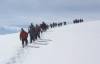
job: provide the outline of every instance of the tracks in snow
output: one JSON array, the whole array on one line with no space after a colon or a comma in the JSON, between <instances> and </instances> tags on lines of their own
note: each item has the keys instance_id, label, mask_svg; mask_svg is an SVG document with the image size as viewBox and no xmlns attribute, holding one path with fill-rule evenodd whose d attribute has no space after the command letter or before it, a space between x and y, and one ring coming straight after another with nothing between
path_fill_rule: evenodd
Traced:
<instances>
[{"instance_id":1,"label":"tracks in snow","mask_svg":"<svg viewBox=\"0 0 100 64\"><path fill-rule=\"evenodd\" d=\"M44 45L48 45L49 43L48 42L53 40L45 39L42 39L38 40L38 41L31 44L30 44L24 48L20 47L17 51L18 52L5 63L3 64L22 64L25 58L29 52L30 50L30 48L39 48Z\"/></svg>"}]
</instances>

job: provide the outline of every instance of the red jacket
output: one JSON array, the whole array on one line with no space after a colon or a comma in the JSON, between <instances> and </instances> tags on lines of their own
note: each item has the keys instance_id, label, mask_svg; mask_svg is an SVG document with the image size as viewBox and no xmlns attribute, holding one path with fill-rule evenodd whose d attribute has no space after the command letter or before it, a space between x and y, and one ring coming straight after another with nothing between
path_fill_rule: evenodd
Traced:
<instances>
[{"instance_id":1,"label":"red jacket","mask_svg":"<svg viewBox=\"0 0 100 64\"><path fill-rule=\"evenodd\" d=\"M23 40L27 39L28 35L28 33L26 32L21 32L20 35L20 39Z\"/></svg>"}]
</instances>

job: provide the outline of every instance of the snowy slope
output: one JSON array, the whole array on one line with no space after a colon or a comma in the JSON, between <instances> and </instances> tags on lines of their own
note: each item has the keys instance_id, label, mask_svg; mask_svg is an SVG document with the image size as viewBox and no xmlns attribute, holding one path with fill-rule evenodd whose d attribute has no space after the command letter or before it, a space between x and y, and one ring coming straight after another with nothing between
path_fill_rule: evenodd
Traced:
<instances>
[{"instance_id":1,"label":"snowy slope","mask_svg":"<svg viewBox=\"0 0 100 64\"><path fill-rule=\"evenodd\" d=\"M39 46L39 48L29 47L27 47L24 49L21 48L21 42L19 40L19 33L12 34L1 36L0 37L0 64L100 64L99 58L100 59L100 41L100 22L98 21L95 22L87 22L79 24L72 24L65 26L57 28L51 29L49 29L46 33L42 34L42 39L47 42L43 42L35 41L38 43L42 43L40 44L31 44L31 46ZM47 41L48 40L50 41Z\"/></svg>"}]
</instances>

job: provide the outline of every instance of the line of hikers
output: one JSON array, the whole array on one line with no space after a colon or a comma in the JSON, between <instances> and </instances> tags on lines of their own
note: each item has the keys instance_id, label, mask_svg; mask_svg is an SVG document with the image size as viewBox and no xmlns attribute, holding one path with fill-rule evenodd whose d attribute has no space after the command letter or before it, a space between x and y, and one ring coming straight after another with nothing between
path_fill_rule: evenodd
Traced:
<instances>
[{"instance_id":1,"label":"line of hikers","mask_svg":"<svg viewBox=\"0 0 100 64\"><path fill-rule=\"evenodd\" d=\"M83 22L83 19L76 19L72 21L74 22L72 23L79 23Z\"/></svg>"},{"instance_id":2,"label":"line of hikers","mask_svg":"<svg viewBox=\"0 0 100 64\"><path fill-rule=\"evenodd\" d=\"M48 26L52 27L51 28L57 27L58 26L59 27L63 25L67 25L68 23L65 21L61 22L56 23L58 22L54 22ZM84 21L83 19L77 19L73 20L74 25L76 23L80 23Z\"/></svg>"},{"instance_id":3,"label":"line of hikers","mask_svg":"<svg viewBox=\"0 0 100 64\"><path fill-rule=\"evenodd\" d=\"M40 34L41 34L46 31L48 31L46 30L50 28L49 27L53 28L59 26L66 25L66 22L62 22L56 23L53 22L53 23L49 25L44 22L42 22L39 26L37 23L35 27L31 22L31 24L28 28L28 32L26 32L22 27L21 30L20 35L20 39L22 42L22 46L23 48L28 45L28 34L30 37L30 43L34 42L35 41L39 38L40 40Z\"/></svg>"},{"instance_id":4,"label":"line of hikers","mask_svg":"<svg viewBox=\"0 0 100 64\"><path fill-rule=\"evenodd\" d=\"M66 25L67 23L65 20L64 22L60 22L58 23L54 22L51 24L50 25L51 28L57 27L58 26L59 27L63 25Z\"/></svg>"},{"instance_id":5,"label":"line of hikers","mask_svg":"<svg viewBox=\"0 0 100 64\"><path fill-rule=\"evenodd\" d=\"M48 31L46 30L50 28L48 27L53 28L58 26L59 27L63 25L67 25L67 22L66 21L60 22L59 23L55 22L54 22L50 24L49 25L44 22L42 22L42 23L38 25L37 23L35 27L31 22L31 24L28 28L28 32L26 32L22 27L21 30L20 35L20 39L22 42L22 46L23 48L28 45L28 38L27 40L28 36L29 33L30 38L30 43L34 42L35 41L39 38L40 40L40 34L41 34L46 31ZM77 19L73 20L73 23L78 23L83 22L83 19Z\"/></svg>"},{"instance_id":6,"label":"line of hikers","mask_svg":"<svg viewBox=\"0 0 100 64\"><path fill-rule=\"evenodd\" d=\"M40 38L40 33L42 33L46 31L47 31L48 27L48 26L45 22L41 22L43 23L39 25L37 23L35 27L31 22L31 24L28 29L28 32L26 32L22 27L21 30L20 35L20 39L22 42L22 46L23 48L28 45L28 33L30 37L30 43L34 42L35 41L39 38Z\"/></svg>"}]
</instances>

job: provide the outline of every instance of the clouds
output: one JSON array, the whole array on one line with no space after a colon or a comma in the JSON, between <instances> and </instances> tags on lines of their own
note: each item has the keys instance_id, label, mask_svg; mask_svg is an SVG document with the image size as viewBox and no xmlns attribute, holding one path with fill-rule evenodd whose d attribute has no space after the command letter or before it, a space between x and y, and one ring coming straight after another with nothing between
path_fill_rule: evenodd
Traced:
<instances>
[{"instance_id":1,"label":"clouds","mask_svg":"<svg viewBox=\"0 0 100 64\"><path fill-rule=\"evenodd\" d=\"M74 16L75 15L77 18L77 14L79 18L79 16L84 16L82 15L86 16L84 15L85 13L87 17L90 16L96 17L98 15L100 15L99 13L100 9L100 1L98 0L0 0L0 23L1 21L0 26L3 22L3 24L7 24L7 23L11 24L18 23L20 22L25 23L24 21L26 21L26 22L28 21L21 17L22 16L46 16L47 14L47 17L50 13L50 16L57 15L62 16L59 14L66 15L68 17ZM95 13L95 16L92 16L94 15ZM76 13L74 14L72 13ZM78 14L77 13L78 11Z\"/></svg>"},{"instance_id":2,"label":"clouds","mask_svg":"<svg viewBox=\"0 0 100 64\"><path fill-rule=\"evenodd\" d=\"M0 4L1 2L0 7L0 13L5 14L16 14L14 13L18 14L22 14L23 12L23 14L27 13L30 14L34 13L38 12L36 13L42 12L40 13L45 12L49 12L62 11L60 12L65 11L74 11L72 10L76 11L74 10L79 11L83 11L81 10L85 11L86 9L86 11L91 10L92 12L92 10L96 11L99 10L100 5L100 1L98 0L0 0Z\"/></svg>"}]
</instances>

